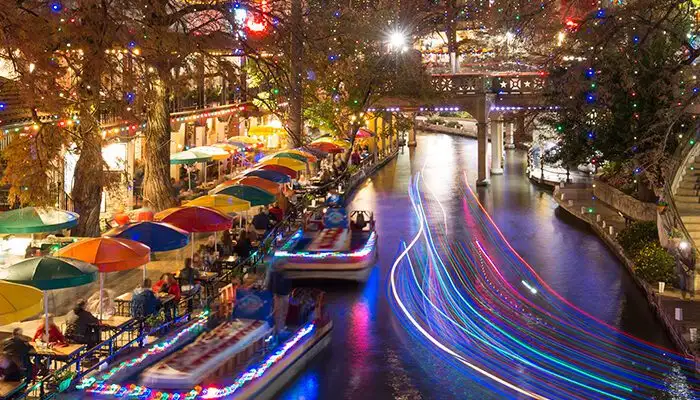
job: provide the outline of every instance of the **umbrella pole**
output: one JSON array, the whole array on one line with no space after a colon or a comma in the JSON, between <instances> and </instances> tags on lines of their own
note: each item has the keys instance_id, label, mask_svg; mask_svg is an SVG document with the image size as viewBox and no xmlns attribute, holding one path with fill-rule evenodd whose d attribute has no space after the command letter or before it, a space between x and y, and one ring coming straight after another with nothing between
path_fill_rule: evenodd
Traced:
<instances>
[{"instance_id":1,"label":"umbrella pole","mask_svg":"<svg viewBox=\"0 0 700 400\"><path fill-rule=\"evenodd\" d=\"M205 162L207 161L203 162L204 172L204 184L206 184L207 180L207 162Z\"/></svg>"},{"instance_id":2,"label":"umbrella pole","mask_svg":"<svg viewBox=\"0 0 700 400\"><path fill-rule=\"evenodd\" d=\"M191 245L192 243L191 252L191 257L192 261L194 259L195 245L194 236L194 232L192 232L191 235Z\"/></svg>"},{"instance_id":3,"label":"umbrella pole","mask_svg":"<svg viewBox=\"0 0 700 400\"><path fill-rule=\"evenodd\" d=\"M191 171L189 166L188 164L187 171L188 175L188 179L189 191L193 190L192 189L192 176Z\"/></svg>"},{"instance_id":4,"label":"umbrella pole","mask_svg":"<svg viewBox=\"0 0 700 400\"><path fill-rule=\"evenodd\" d=\"M145 263L143 266L143 280L145 280L147 275L147 268Z\"/></svg>"},{"instance_id":5,"label":"umbrella pole","mask_svg":"<svg viewBox=\"0 0 700 400\"><path fill-rule=\"evenodd\" d=\"M99 312L100 310L99 317L100 321L104 320L103 319L103 298L104 278L104 273L100 272L99 276L100 290L100 295L99 297L100 301L100 305Z\"/></svg>"},{"instance_id":6,"label":"umbrella pole","mask_svg":"<svg viewBox=\"0 0 700 400\"><path fill-rule=\"evenodd\" d=\"M48 306L48 293L45 289L43 292L44 307L45 321L44 320L45 326L44 328L46 339L47 344L49 340L49 326L48 319L49 321Z\"/></svg>"}]
</instances>

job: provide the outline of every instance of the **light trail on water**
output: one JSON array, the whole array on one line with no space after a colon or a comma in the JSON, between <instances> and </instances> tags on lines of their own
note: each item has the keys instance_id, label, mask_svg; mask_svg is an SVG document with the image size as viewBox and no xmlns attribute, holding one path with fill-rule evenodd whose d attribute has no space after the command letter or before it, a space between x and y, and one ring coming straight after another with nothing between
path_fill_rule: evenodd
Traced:
<instances>
[{"instance_id":1,"label":"light trail on water","mask_svg":"<svg viewBox=\"0 0 700 400\"><path fill-rule=\"evenodd\" d=\"M599 398L622 399L649 399L671 389L678 400L700 398L700 387L693 361L684 356L637 339L599 320L570 303L547 285L510 245L466 183L458 193L463 203L465 223L470 229L466 237L453 238L448 234L446 209L430 186L422 181L422 172L415 174L409 186L409 196L419 229L395 260L390 271L390 292L395 312L406 329L428 347L471 375L485 377L495 382L495 387L477 380L504 397L526 396L538 399L588 399ZM673 385L667 384L673 374L678 378ZM451 220L451 226L460 222Z\"/></svg>"}]
</instances>

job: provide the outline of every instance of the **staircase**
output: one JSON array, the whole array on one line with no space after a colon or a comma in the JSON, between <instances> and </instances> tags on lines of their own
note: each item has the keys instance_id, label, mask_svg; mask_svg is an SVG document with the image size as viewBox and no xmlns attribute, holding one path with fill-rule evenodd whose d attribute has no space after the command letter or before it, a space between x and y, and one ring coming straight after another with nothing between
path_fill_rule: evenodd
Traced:
<instances>
[{"instance_id":1,"label":"staircase","mask_svg":"<svg viewBox=\"0 0 700 400\"><path fill-rule=\"evenodd\" d=\"M685 169L676 189L674 195L674 200L684 226L695 243L700 243L700 155L691 160L686 164Z\"/></svg>"}]
</instances>

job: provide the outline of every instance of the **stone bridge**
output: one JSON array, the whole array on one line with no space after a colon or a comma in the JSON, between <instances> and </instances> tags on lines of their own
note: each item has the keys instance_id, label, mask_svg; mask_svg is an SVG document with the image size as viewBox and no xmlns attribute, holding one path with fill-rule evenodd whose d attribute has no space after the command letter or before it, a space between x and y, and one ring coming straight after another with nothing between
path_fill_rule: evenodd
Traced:
<instances>
[{"instance_id":1,"label":"stone bridge","mask_svg":"<svg viewBox=\"0 0 700 400\"><path fill-rule=\"evenodd\" d=\"M440 96L435 100L422 104L417 104L409 101L389 98L383 99L373 108L369 110L375 113L384 113L384 118L391 118L391 113L398 112L414 113L424 111L448 112L453 111L466 111L477 120L478 162L478 176L477 185L488 185L490 174L503 174L502 157L503 149L514 148L514 135L523 136L525 128L524 119L524 112L550 111L557 110L556 106L546 104L544 94L546 82L546 74L539 72L493 72L488 73L437 74L432 75L433 86ZM488 165L488 140L492 143L490 169ZM409 135L409 145L415 145L415 129Z\"/></svg>"}]
</instances>

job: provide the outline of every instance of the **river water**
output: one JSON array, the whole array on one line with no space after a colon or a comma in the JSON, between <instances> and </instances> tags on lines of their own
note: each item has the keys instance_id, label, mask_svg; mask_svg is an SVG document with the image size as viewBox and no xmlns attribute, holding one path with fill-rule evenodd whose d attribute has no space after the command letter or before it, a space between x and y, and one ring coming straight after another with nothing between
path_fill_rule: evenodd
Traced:
<instances>
[{"instance_id":1,"label":"river water","mask_svg":"<svg viewBox=\"0 0 700 400\"><path fill-rule=\"evenodd\" d=\"M494 383L456 370L449 361L423 347L422 343L406 331L393 314L388 298L388 273L403 241L408 241L418 229L407 192L411 176L420 169L449 214L459 221L460 201L456 193L465 173L472 186L476 180L476 140L427 133L418 135L416 149L407 149L369 180L356 193L349 209L374 210L379 237L379 262L372 272L367 283L361 285L335 282L313 283L326 291L327 309L334 322L332 342L328 349L314 359L307 369L285 388L278 399L414 399L497 398L489 388ZM585 224L558 208L549 191L531 184L525 177L525 155L523 151L511 150L506 153L505 175L492 177L490 187L477 189L479 198L514 248L554 290L583 310L604 321L644 340L667 347L672 346L660 323L654 318L643 296L618 260Z\"/></svg>"}]
</instances>

